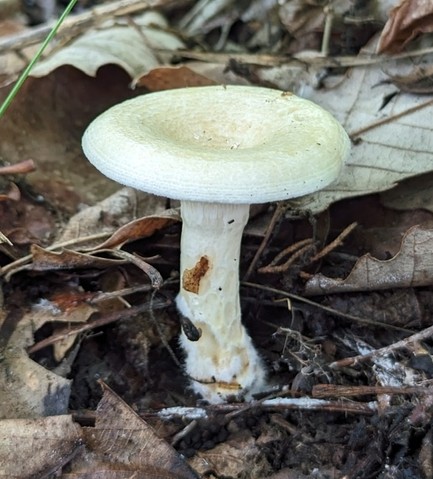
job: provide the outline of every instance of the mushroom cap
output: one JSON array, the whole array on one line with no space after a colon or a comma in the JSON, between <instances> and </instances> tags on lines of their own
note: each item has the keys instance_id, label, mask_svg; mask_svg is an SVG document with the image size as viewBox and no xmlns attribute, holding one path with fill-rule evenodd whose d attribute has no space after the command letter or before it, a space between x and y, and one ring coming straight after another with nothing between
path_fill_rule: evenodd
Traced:
<instances>
[{"instance_id":1,"label":"mushroom cap","mask_svg":"<svg viewBox=\"0 0 433 479\"><path fill-rule=\"evenodd\" d=\"M112 107L94 120L84 134L82 145L86 156L106 176L122 184L157 195L183 200L225 203L261 203L298 197L320 190L337 178L350 147L350 142L345 131L332 115L317 105L288 92L252 86L206 86L171 90L145 94Z\"/></svg>"}]
</instances>

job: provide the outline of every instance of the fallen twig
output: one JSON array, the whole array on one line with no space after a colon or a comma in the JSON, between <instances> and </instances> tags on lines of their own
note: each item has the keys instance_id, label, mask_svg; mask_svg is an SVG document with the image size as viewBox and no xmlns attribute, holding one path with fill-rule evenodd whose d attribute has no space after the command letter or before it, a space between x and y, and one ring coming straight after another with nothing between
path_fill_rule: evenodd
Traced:
<instances>
[{"instance_id":1,"label":"fallen twig","mask_svg":"<svg viewBox=\"0 0 433 479\"><path fill-rule=\"evenodd\" d=\"M433 105L433 98L420 104L418 104L394 115L389 116L376 121L349 133L350 139L354 140L362 134L385 124L390 123L403 117L411 114L422 109Z\"/></svg>"},{"instance_id":2,"label":"fallen twig","mask_svg":"<svg viewBox=\"0 0 433 479\"><path fill-rule=\"evenodd\" d=\"M368 319L352 315L321 304L304 297L282 290L259 284L243 281L240 285L247 287L253 288L265 291L287 298L298 301L323 310L335 316L344 318L351 321L355 321L359 323L374 327L381 327L388 329L409 333L413 333L413 330L378 321Z\"/></svg>"},{"instance_id":3,"label":"fallen twig","mask_svg":"<svg viewBox=\"0 0 433 479\"><path fill-rule=\"evenodd\" d=\"M329 384L318 384L312 387L312 396L319 399L333 397L340 397L338 398L368 395L380 395L384 394L391 395L432 395L432 388L428 386L397 387L387 386L344 386Z\"/></svg>"},{"instance_id":4,"label":"fallen twig","mask_svg":"<svg viewBox=\"0 0 433 479\"><path fill-rule=\"evenodd\" d=\"M176 3L174 0L120 0L97 6L80 14L73 15L66 19L58 33L57 38L66 36L70 36L73 31L76 34L85 30L104 20L114 17L120 17L136 13L153 8L166 6ZM12 50L20 50L24 48L41 42L51 30L55 22L49 22L42 25L11 36L4 37L0 42L0 54L9 52Z\"/></svg>"},{"instance_id":5,"label":"fallen twig","mask_svg":"<svg viewBox=\"0 0 433 479\"><path fill-rule=\"evenodd\" d=\"M298 242L291 245L280 252L268 265L263 267L258 270L259 273L279 273L287 271L292 264L303 255L308 251L314 248L314 240L310 238ZM283 258L291 253L291 256L282 264L278 264Z\"/></svg>"},{"instance_id":6,"label":"fallen twig","mask_svg":"<svg viewBox=\"0 0 433 479\"><path fill-rule=\"evenodd\" d=\"M345 228L337 237L314 256L309 260L312 262L318 261L342 244L345 238L356 228L357 225L356 221Z\"/></svg>"},{"instance_id":7,"label":"fallen twig","mask_svg":"<svg viewBox=\"0 0 433 479\"><path fill-rule=\"evenodd\" d=\"M190 418L194 420L198 417L205 417L213 413L221 413L233 415L233 413L244 412L251 410L277 411L292 410L308 410L317 411L340 412L356 414L363 414L372 415L376 410L376 402L363 403L351 401L335 401L319 399L307 397L299 398L278 398L268 399L261 401L252 402L247 405L241 403L214 405L199 408L189 407L176 407L163 409L156 414L161 417L167 419L174 417Z\"/></svg>"},{"instance_id":8,"label":"fallen twig","mask_svg":"<svg viewBox=\"0 0 433 479\"><path fill-rule=\"evenodd\" d=\"M35 171L36 167L34 161L30 159L15 163L16 164L1 166L0 169L0 175L12 175L29 173Z\"/></svg>"},{"instance_id":9,"label":"fallen twig","mask_svg":"<svg viewBox=\"0 0 433 479\"><path fill-rule=\"evenodd\" d=\"M288 206L284 203L278 203L270 221L263 239L254 256L243 279L247 281L250 277L254 270L259 259L267 245L277 223Z\"/></svg>"},{"instance_id":10,"label":"fallen twig","mask_svg":"<svg viewBox=\"0 0 433 479\"><path fill-rule=\"evenodd\" d=\"M45 248L46 251L53 251L64 248L73 246L77 246L84 243L85 244L97 240L105 239L113 234L113 230L109 232L97 233L92 235L75 238L71 240L66 241L53 244ZM28 263L32 261L34 255L30 254L18 259L0 268L0 277L4 277L7 282L13 274L21 270Z\"/></svg>"},{"instance_id":11,"label":"fallen twig","mask_svg":"<svg viewBox=\"0 0 433 479\"><path fill-rule=\"evenodd\" d=\"M302 51L297 55L290 56L286 55L257 54L243 53L229 53L201 52L190 50L177 50L176 54L187 59L196 60L211 63L219 63L226 64L232 59L240 63L250 64L268 67L283 66L288 66L298 67L300 66L322 68L339 68L360 67L379 64L380 65L402 59L413 58L433 53L433 47L423 49L415 50L394 55L386 55L366 54L338 56L323 56L319 51L315 56L305 55ZM158 50L163 53L171 53L170 50L162 49Z\"/></svg>"},{"instance_id":12,"label":"fallen twig","mask_svg":"<svg viewBox=\"0 0 433 479\"><path fill-rule=\"evenodd\" d=\"M433 336L433 325L424 330L414 334L404 339L385 347L373 351L364 355L359 355L342 359L331 363L329 366L334 369L355 365L368 360L392 353L400 349L409 348L411 343L421 341Z\"/></svg>"},{"instance_id":13,"label":"fallen twig","mask_svg":"<svg viewBox=\"0 0 433 479\"><path fill-rule=\"evenodd\" d=\"M86 323L71 327L71 325L38 342L28 348L26 353L31 354L36 352L59 341L63 340L67 338L111 323L120 320L130 319L140 314L147 312L151 309L165 309L172 303L168 299L164 301L153 301L144 303L140 305L107 314L90 321Z\"/></svg>"}]
</instances>

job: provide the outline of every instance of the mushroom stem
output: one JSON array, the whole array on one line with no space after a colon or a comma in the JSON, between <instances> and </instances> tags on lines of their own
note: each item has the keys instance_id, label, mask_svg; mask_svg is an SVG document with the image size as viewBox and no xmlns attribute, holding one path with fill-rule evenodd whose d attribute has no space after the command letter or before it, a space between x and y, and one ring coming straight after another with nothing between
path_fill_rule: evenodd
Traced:
<instances>
[{"instance_id":1,"label":"mushroom stem","mask_svg":"<svg viewBox=\"0 0 433 479\"><path fill-rule=\"evenodd\" d=\"M261 360L249 336L241 322L239 291L239 264L241 237L249 215L249 204L223 204L183 201L181 205L183 224L181 244L181 286L176 301L179 311L193 322L202 333L198 341L191 341L182 333L180 341L186 353L185 367L188 374L196 380L192 383L193 390L211 403L223 402L228 396L245 396L261 389L265 381L265 371Z\"/></svg>"}]
</instances>

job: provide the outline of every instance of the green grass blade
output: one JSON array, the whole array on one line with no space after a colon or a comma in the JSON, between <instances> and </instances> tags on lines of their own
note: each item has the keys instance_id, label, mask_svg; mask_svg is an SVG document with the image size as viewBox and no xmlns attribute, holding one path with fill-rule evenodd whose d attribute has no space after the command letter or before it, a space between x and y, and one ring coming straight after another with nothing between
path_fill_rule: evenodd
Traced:
<instances>
[{"instance_id":1,"label":"green grass blade","mask_svg":"<svg viewBox=\"0 0 433 479\"><path fill-rule=\"evenodd\" d=\"M67 16L69 15L77 1L78 0L70 0L70 1L64 11L55 24L31 61L21 74L14 86L0 107L0 119L1 119L13 100L16 95L28 77L32 69L36 63L39 59L45 49L56 34L59 28Z\"/></svg>"}]
</instances>

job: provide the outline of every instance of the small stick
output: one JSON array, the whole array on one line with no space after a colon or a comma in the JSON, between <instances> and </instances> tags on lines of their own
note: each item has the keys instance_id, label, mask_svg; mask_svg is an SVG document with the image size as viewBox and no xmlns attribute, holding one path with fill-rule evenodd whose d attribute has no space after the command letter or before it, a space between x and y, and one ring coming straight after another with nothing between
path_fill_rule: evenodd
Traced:
<instances>
[{"instance_id":1,"label":"small stick","mask_svg":"<svg viewBox=\"0 0 433 479\"><path fill-rule=\"evenodd\" d=\"M318 384L313 386L312 395L315 398L340 397L347 397L367 395L380 395L384 394L391 395L401 394L430 395L432 394L432 388L420 386L410 387L375 386L342 386L330 384Z\"/></svg>"},{"instance_id":2,"label":"small stick","mask_svg":"<svg viewBox=\"0 0 433 479\"><path fill-rule=\"evenodd\" d=\"M311 263L317 261L325 256L342 244L345 238L355 229L358 224L355 222L348 226L341 232L339 236L326 246L314 256L310 259Z\"/></svg>"},{"instance_id":3,"label":"small stick","mask_svg":"<svg viewBox=\"0 0 433 479\"><path fill-rule=\"evenodd\" d=\"M424 330L414 334L404 339L385 347L373 351L364 355L359 355L342 359L331 363L329 367L333 369L336 369L349 366L353 366L360 363L374 358L392 353L397 350L410 347L410 343L421 341L433 336L433 325Z\"/></svg>"},{"instance_id":4,"label":"small stick","mask_svg":"<svg viewBox=\"0 0 433 479\"><path fill-rule=\"evenodd\" d=\"M304 297L279 289L255 283L247 282L241 282L241 285L247 287L257 289L281 296L284 298L289 298L292 300L300 302L325 311L338 317L341 317L351 321L355 321L369 326L378 327L382 327L386 329L394 330L407 333L413 333L413 330L378 321L360 317L343 312L316 302ZM281 299L275 301L281 301Z\"/></svg>"},{"instance_id":5,"label":"small stick","mask_svg":"<svg viewBox=\"0 0 433 479\"><path fill-rule=\"evenodd\" d=\"M287 248L278 254L270 264L266 266L259 269L259 273L278 273L287 271L290 266L298 259L309 250L313 248L314 244L313 239L306 239L292 245ZM290 257L286 262L280 265L275 264L280 259L289 253L297 249L297 251L293 254Z\"/></svg>"},{"instance_id":6,"label":"small stick","mask_svg":"<svg viewBox=\"0 0 433 479\"><path fill-rule=\"evenodd\" d=\"M64 328L51 336L40 341L31 346L27 349L27 353L31 354L40 350L57 342L86 331L94 329L119 320L129 319L143 313L148 312L152 309L163 309L167 307L171 304L171 301L168 300L164 301L157 301L147 302L138 306L134 306L128 309L113 312L86 323L77 325L78 326Z\"/></svg>"},{"instance_id":7,"label":"small stick","mask_svg":"<svg viewBox=\"0 0 433 479\"><path fill-rule=\"evenodd\" d=\"M35 171L36 167L34 162L31 158L12 165L8 165L0 167L0 175L12 175L29 173Z\"/></svg>"},{"instance_id":8,"label":"small stick","mask_svg":"<svg viewBox=\"0 0 433 479\"><path fill-rule=\"evenodd\" d=\"M183 429L173 436L171 443L173 447L179 442L194 429L195 429L198 424L198 420L194 419L186 426Z\"/></svg>"},{"instance_id":9,"label":"small stick","mask_svg":"<svg viewBox=\"0 0 433 479\"><path fill-rule=\"evenodd\" d=\"M250 264L248 269L243 279L246 281L249 279L254 270L259 259L267 245L269 241L271 235L278 221L282 215L286 208L285 203L278 203L271 219L268 226L264 237L253 259Z\"/></svg>"},{"instance_id":10,"label":"small stick","mask_svg":"<svg viewBox=\"0 0 433 479\"><path fill-rule=\"evenodd\" d=\"M353 140L357 137L366 132L388 123L392 122L405 116L427 107L433 105L433 98L423 103L409 108L399 113L379 120L363 127L359 129L349 133L350 138Z\"/></svg>"},{"instance_id":11,"label":"small stick","mask_svg":"<svg viewBox=\"0 0 433 479\"><path fill-rule=\"evenodd\" d=\"M54 250L72 246L76 246L80 244L85 243L92 241L104 239L112 235L114 231L109 231L111 232L97 233L92 235L76 238L66 241L52 244L44 249L47 251L54 251ZM10 275L18 271L25 265L33 259L33 255L29 254L20 258L5 266L0 268L0 277L5 276L7 282L10 278Z\"/></svg>"},{"instance_id":12,"label":"small stick","mask_svg":"<svg viewBox=\"0 0 433 479\"><path fill-rule=\"evenodd\" d=\"M324 6L325 22L321 47L321 55L325 57L329 55L329 51L330 41L332 30L332 26L334 18L334 13L333 9L331 5Z\"/></svg>"},{"instance_id":13,"label":"small stick","mask_svg":"<svg viewBox=\"0 0 433 479\"><path fill-rule=\"evenodd\" d=\"M103 20L113 17L120 17L136 13L153 8L165 6L176 3L172 0L119 0L110 3L97 6L80 14L74 15L66 19L57 35L57 38L71 34L71 32L86 31L92 26ZM52 28L55 22L49 22L40 26L25 31L21 34L4 37L0 41L0 53L6 53L12 50L17 50L39 43L45 38Z\"/></svg>"},{"instance_id":14,"label":"small stick","mask_svg":"<svg viewBox=\"0 0 433 479\"><path fill-rule=\"evenodd\" d=\"M305 239L293 244L292 244L283 250L279 253L275 257L268 266L275 266L286 256L292 253L293 253L300 248L310 244L312 243L312 239Z\"/></svg>"},{"instance_id":15,"label":"small stick","mask_svg":"<svg viewBox=\"0 0 433 479\"><path fill-rule=\"evenodd\" d=\"M299 67L300 66L313 66L317 68L354 67L360 67L379 64L381 65L401 59L414 58L433 53L433 47L430 47L422 49L414 50L393 55L380 55L370 54L324 57L318 52L316 56L308 57L300 55L296 56L266 54L201 52L194 50L177 50L176 53L184 58L212 63L221 63L225 64L232 59L237 62L253 64L261 66L278 66L282 65ZM174 52L169 49L159 49L160 52L169 53ZM2 44L0 40L0 53Z\"/></svg>"},{"instance_id":16,"label":"small stick","mask_svg":"<svg viewBox=\"0 0 433 479\"><path fill-rule=\"evenodd\" d=\"M208 414L216 413L225 414L227 420L251 410L273 411L300 410L339 412L350 414L360 414L373 415L377 407L375 402L364 403L352 401L337 401L318 399L307 397L300 397L298 398L277 398L254 401L247 404L241 403L212 405L198 408L181 408L177 407L169 408L164 408L164 415L157 414L163 418L182 417L188 419L188 415L195 419L198 415L203 416L203 411Z\"/></svg>"}]
</instances>

